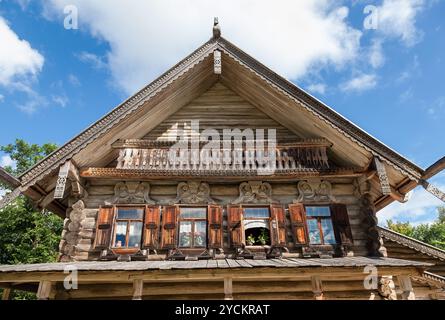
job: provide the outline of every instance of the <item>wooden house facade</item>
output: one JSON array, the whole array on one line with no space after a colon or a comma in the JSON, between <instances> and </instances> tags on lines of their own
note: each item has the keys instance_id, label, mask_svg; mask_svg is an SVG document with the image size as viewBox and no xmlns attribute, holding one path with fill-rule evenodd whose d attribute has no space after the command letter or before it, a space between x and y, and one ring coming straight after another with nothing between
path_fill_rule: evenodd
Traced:
<instances>
[{"instance_id":1,"label":"wooden house facade","mask_svg":"<svg viewBox=\"0 0 445 320\"><path fill-rule=\"evenodd\" d=\"M418 252L401 254L405 249L396 248L389 232L378 227L377 212L394 201L407 202L407 194L420 184L443 200L445 195L426 181L445 167L442 160L426 171L412 163L359 128L327 106L269 69L222 37L217 24L211 39L171 69L17 179L3 172L1 177L15 190L2 200L3 205L19 194L24 194L35 202L38 207L50 210L65 218L58 263L38 265L0 266L0 286L8 290L34 290L40 299L173 299L177 298L268 299L415 299L417 288L422 288L421 298L440 298L444 287L443 274L429 277L425 270L437 271L433 266L444 258L421 259ZM76 270L76 289L66 287L66 278L72 270ZM232 149L236 137L241 137L240 149Z\"/></svg>"}]
</instances>

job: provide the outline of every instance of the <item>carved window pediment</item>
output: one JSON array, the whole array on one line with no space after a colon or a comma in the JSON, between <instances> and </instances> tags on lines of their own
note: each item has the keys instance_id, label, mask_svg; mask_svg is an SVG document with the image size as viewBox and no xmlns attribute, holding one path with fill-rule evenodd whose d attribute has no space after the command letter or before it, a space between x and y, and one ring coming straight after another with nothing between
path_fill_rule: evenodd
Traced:
<instances>
[{"instance_id":1,"label":"carved window pediment","mask_svg":"<svg viewBox=\"0 0 445 320\"><path fill-rule=\"evenodd\" d=\"M177 191L177 197L174 203L191 204L214 204L215 202L210 196L210 186L206 183L195 181L191 181L189 182L182 182L178 184Z\"/></svg>"},{"instance_id":2,"label":"carved window pediment","mask_svg":"<svg viewBox=\"0 0 445 320\"><path fill-rule=\"evenodd\" d=\"M333 202L336 200L332 194L332 186L330 182L326 181L314 180L309 181L301 181L297 184L298 192L298 197L295 202L299 203L304 202L312 201L317 202Z\"/></svg>"},{"instance_id":3,"label":"carved window pediment","mask_svg":"<svg viewBox=\"0 0 445 320\"><path fill-rule=\"evenodd\" d=\"M272 196L272 186L268 183L264 183L260 181L252 181L248 182L244 182L240 184L239 189L239 194L240 192L239 198L234 201L233 204L269 204L273 203Z\"/></svg>"},{"instance_id":4,"label":"carved window pediment","mask_svg":"<svg viewBox=\"0 0 445 320\"><path fill-rule=\"evenodd\" d=\"M150 184L145 182L120 182L115 185L113 198L105 202L106 205L119 204L155 204L155 202L151 199L149 195L150 191Z\"/></svg>"}]
</instances>

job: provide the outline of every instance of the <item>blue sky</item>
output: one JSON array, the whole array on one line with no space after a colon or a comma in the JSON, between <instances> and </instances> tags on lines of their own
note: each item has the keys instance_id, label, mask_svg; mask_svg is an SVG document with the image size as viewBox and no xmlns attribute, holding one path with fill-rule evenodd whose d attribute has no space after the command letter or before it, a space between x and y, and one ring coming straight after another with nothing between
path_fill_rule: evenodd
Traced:
<instances>
[{"instance_id":1,"label":"blue sky","mask_svg":"<svg viewBox=\"0 0 445 320\"><path fill-rule=\"evenodd\" d=\"M269 2L260 0L228 1L168 1L31 0L0 0L0 97L1 123L0 145L11 143L18 137L33 143L53 142L61 145L185 56L209 38L214 15L219 16L224 36L255 57L326 103L374 136L424 168L445 155L445 132L443 124L445 119L445 26L444 22L445 2L440 0L316 1L276 1L272 7ZM407 205L394 204L380 213L382 221L389 218L417 223L432 221L439 201L418 188ZM78 18L78 30L65 29L66 5L75 5ZM431 181L445 190L445 177L442 173ZM376 19L369 21L371 11L363 12L370 4ZM11 163L4 155L0 155L0 165Z\"/></svg>"}]
</instances>

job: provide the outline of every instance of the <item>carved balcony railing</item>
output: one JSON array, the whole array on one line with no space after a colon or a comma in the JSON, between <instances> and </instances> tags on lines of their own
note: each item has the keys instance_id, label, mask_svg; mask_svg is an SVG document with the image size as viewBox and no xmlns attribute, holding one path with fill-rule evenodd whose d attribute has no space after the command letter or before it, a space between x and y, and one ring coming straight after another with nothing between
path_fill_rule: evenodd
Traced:
<instances>
[{"instance_id":1,"label":"carved balcony railing","mask_svg":"<svg viewBox=\"0 0 445 320\"><path fill-rule=\"evenodd\" d=\"M120 149L117 161L116 169L132 169L156 171L168 171L213 170L229 171L260 170L266 168L270 168L278 170L292 170L305 169L328 170L332 168L328 158L327 150L331 145L325 140L310 140L293 143L280 144L269 150L267 142L255 143L244 142L240 148L231 147L226 149L206 149L202 143L196 148L182 148L172 149L173 143L160 141L128 140L113 145ZM263 146L257 149L257 145Z\"/></svg>"}]
</instances>

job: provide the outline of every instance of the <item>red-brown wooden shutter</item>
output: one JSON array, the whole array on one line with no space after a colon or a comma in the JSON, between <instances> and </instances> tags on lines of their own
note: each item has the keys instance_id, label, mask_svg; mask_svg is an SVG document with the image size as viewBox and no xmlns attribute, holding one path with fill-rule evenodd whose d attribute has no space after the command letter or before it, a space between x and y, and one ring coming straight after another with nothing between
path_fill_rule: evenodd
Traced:
<instances>
[{"instance_id":1,"label":"red-brown wooden shutter","mask_svg":"<svg viewBox=\"0 0 445 320\"><path fill-rule=\"evenodd\" d=\"M105 249L109 247L111 238L112 228L114 216L114 207L103 207L99 209L99 211L96 226L95 248L100 249Z\"/></svg>"},{"instance_id":2,"label":"red-brown wooden shutter","mask_svg":"<svg viewBox=\"0 0 445 320\"><path fill-rule=\"evenodd\" d=\"M331 207L331 213L336 239L339 244L348 245L353 245L353 239L347 210L346 205L340 204L333 204Z\"/></svg>"},{"instance_id":3,"label":"red-brown wooden shutter","mask_svg":"<svg viewBox=\"0 0 445 320\"><path fill-rule=\"evenodd\" d=\"M228 218L228 226L230 238L230 243L232 247L238 248L244 246L244 229L242 225L243 223L243 219L242 208L239 206L228 206L227 214Z\"/></svg>"},{"instance_id":4,"label":"red-brown wooden shutter","mask_svg":"<svg viewBox=\"0 0 445 320\"><path fill-rule=\"evenodd\" d=\"M158 248L158 244L160 221L160 208L157 206L147 206L145 210L144 228L143 235L143 248L151 249L153 250Z\"/></svg>"},{"instance_id":5,"label":"red-brown wooden shutter","mask_svg":"<svg viewBox=\"0 0 445 320\"><path fill-rule=\"evenodd\" d=\"M209 205L208 208L208 247L212 249L217 249L223 247L223 211L221 206L213 205Z\"/></svg>"},{"instance_id":6,"label":"red-brown wooden shutter","mask_svg":"<svg viewBox=\"0 0 445 320\"><path fill-rule=\"evenodd\" d=\"M167 206L163 207L162 216L162 238L161 245L163 249L173 249L177 247L176 240L176 235L177 231L176 229L177 225L178 211L179 211L177 206Z\"/></svg>"},{"instance_id":7,"label":"red-brown wooden shutter","mask_svg":"<svg viewBox=\"0 0 445 320\"><path fill-rule=\"evenodd\" d=\"M306 218L306 214L305 209L303 204L289 204L289 210L290 218L292 226L292 231L295 241L295 245L306 245L308 242L308 236Z\"/></svg>"},{"instance_id":8,"label":"red-brown wooden shutter","mask_svg":"<svg viewBox=\"0 0 445 320\"><path fill-rule=\"evenodd\" d=\"M271 205L270 209L271 213L270 233L271 235L271 244L275 246L287 246L286 237L286 222L285 211L282 205Z\"/></svg>"}]
</instances>

